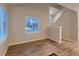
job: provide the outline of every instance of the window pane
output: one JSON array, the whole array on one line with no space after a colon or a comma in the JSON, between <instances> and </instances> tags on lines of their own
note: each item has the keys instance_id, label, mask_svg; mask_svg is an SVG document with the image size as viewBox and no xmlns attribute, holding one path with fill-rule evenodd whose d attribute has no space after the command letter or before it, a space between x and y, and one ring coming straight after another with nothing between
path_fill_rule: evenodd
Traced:
<instances>
[{"instance_id":1,"label":"window pane","mask_svg":"<svg viewBox=\"0 0 79 59\"><path fill-rule=\"evenodd\" d=\"M3 19L2 21L3 17L2 14L3 16L2 8L0 8L0 38L2 38L3 34Z\"/></svg>"},{"instance_id":2,"label":"window pane","mask_svg":"<svg viewBox=\"0 0 79 59\"><path fill-rule=\"evenodd\" d=\"M0 9L0 39L1 39L5 36L7 29L7 18L8 18L6 10L2 7Z\"/></svg>"},{"instance_id":3,"label":"window pane","mask_svg":"<svg viewBox=\"0 0 79 59\"><path fill-rule=\"evenodd\" d=\"M38 18L28 17L25 19L25 31L28 32L38 32L39 30L38 25L39 23Z\"/></svg>"}]
</instances>

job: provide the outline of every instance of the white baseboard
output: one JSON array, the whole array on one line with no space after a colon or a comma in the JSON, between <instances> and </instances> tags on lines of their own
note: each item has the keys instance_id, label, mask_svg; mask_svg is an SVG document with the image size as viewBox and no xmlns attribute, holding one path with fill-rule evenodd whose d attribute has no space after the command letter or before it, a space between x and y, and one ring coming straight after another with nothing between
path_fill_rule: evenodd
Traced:
<instances>
[{"instance_id":1,"label":"white baseboard","mask_svg":"<svg viewBox=\"0 0 79 59\"><path fill-rule=\"evenodd\" d=\"M75 40L71 40L71 39L70 39L65 38L61 40L67 40L71 42L77 42Z\"/></svg>"},{"instance_id":2,"label":"white baseboard","mask_svg":"<svg viewBox=\"0 0 79 59\"><path fill-rule=\"evenodd\" d=\"M7 52L8 48L8 46L5 51L3 56L5 56Z\"/></svg>"},{"instance_id":3,"label":"white baseboard","mask_svg":"<svg viewBox=\"0 0 79 59\"><path fill-rule=\"evenodd\" d=\"M48 37L44 37L42 38L36 39L27 41L15 43L9 44L9 46L16 45L16 44L20 44L29 42L34 41L46 39Z\"/></svg>"}]
</instances>

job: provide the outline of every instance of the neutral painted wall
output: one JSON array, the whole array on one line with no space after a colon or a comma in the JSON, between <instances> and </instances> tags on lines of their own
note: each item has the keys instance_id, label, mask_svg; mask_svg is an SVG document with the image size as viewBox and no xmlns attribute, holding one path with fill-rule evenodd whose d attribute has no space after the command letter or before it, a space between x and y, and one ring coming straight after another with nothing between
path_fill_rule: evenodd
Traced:
<instances>
[{"instance_id":1,"label":"neutral painted wall","mask_svg":"<svg viewBox=\"0 0 79 59\"><path fill-rule=\"evenodd\" d=\"M47 31L48 31L48 35L47 35L49 39L54 41L58 43L62 43L62 38L61 40L62 36L62 28L61 27L51 26L53 27L49 27Z\"/></svg>"},{"instance_id":2,"label":"neutral painted wall","mask_svg":"<svg viewBox=\"0 0 79 59\"><path fill-rule=\"evenodd\" d=\"M77 12L69 10L66 10L56 23L55 25L58 26L62 26L62 35L63 39L65 39L73 41L77 41Z\"/></svg>"},{"instance_id":3,"label":"neutral painted wall","mask_svg":"<svg viewBox=\"0 0 79 59\"><path fill-rule=\"evenodd\" d=\"M44 11L41 9L40 10L40 6L35 5L37 6L31 6L30 4L29 8L27 4L27 6L23 7L25 6L16 7L18 6L13 6L11 9L10 17L9 24L9 45L12 45L21 43L28 42L32 41L39 40L47 38L46 33L46 29L48 22L48 10ZM36 33L30 33L24 32L24 21L25 17L28 17L26 16L38 17L40 20L40 27L39 25L40 29L40 32Z\"/></svg>"}]
</instances>

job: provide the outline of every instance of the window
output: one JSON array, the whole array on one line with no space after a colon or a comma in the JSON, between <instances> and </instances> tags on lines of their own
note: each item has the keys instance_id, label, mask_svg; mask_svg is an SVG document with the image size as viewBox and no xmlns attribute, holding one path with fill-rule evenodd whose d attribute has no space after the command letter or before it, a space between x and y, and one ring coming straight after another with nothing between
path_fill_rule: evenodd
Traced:
<instances>
[{"instance_id":1,"label":"window","mask_svg":"<svg viewBox=\"0 0 79 59\"><path fill-rule=\"evenodd\" d=\"M25 31L28 32L39 32L39 19L36 17L26 17L24 23L25 21Z\"/></svg>"},{"instance_id":2,"label":"window","mask_svg":"<svg viewBox=\"0 0 79 59\"><path fill-rule=\"evenodd\" d=\"M0 7L0 39L1 39L6 35L7 31L7 14L6 10L2 7Z\"/></svg>"}]
</instances>

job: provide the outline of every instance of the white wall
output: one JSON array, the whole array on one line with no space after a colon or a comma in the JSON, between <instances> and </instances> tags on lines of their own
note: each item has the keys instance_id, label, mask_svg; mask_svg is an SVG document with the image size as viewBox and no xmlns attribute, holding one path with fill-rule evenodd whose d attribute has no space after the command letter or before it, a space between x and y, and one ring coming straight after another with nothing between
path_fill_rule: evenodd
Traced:
<instances>
[{"instance_id":1,"label":"white wall","mask_svg":"<svg viewBox=\"0 0 79 59\"><path fill-rule=\"evenodd\" d=\"M48 35L47 35L49 39L54 41L58 43L62 43L62 27L61 27L51 26L53 27L48 27Z\"/></svg>"},{"instance_id":2,"label":"white wall","mask_svg":"<svg viewBox=\"0 0 79 59\"><path fill-rule=\"evenodd\" d=\"M59 19L56 23L55 25L58 26L62 26L62 35L63 39L66 39L72 41L77 41L77 12L69 10L65 11L64 13Z\"/></svg>"},{"instance_id":3,"label":"white wall","mask_svg":"<svg viewBox=\"0 0 79 59\"><path fill-rule=\"evenodd\" d=\"M38 6L36 7L32 6L31 8L31 4L28 8L27 6L25 7L19 7L13 6L11 9L10 17L9 24L9 43L10 41L9 45L12 45L26 42L38 40L47 38L46 33L46 29L48 22L48 10L45 11L47 12L43 11L42 12L42 8L41 10L39 5L39 8ZM26 16L28 16L39 17L40 21L40 32L38 33L28 33L24 32L24 20Z\"/></svg>"}]
</instances>

